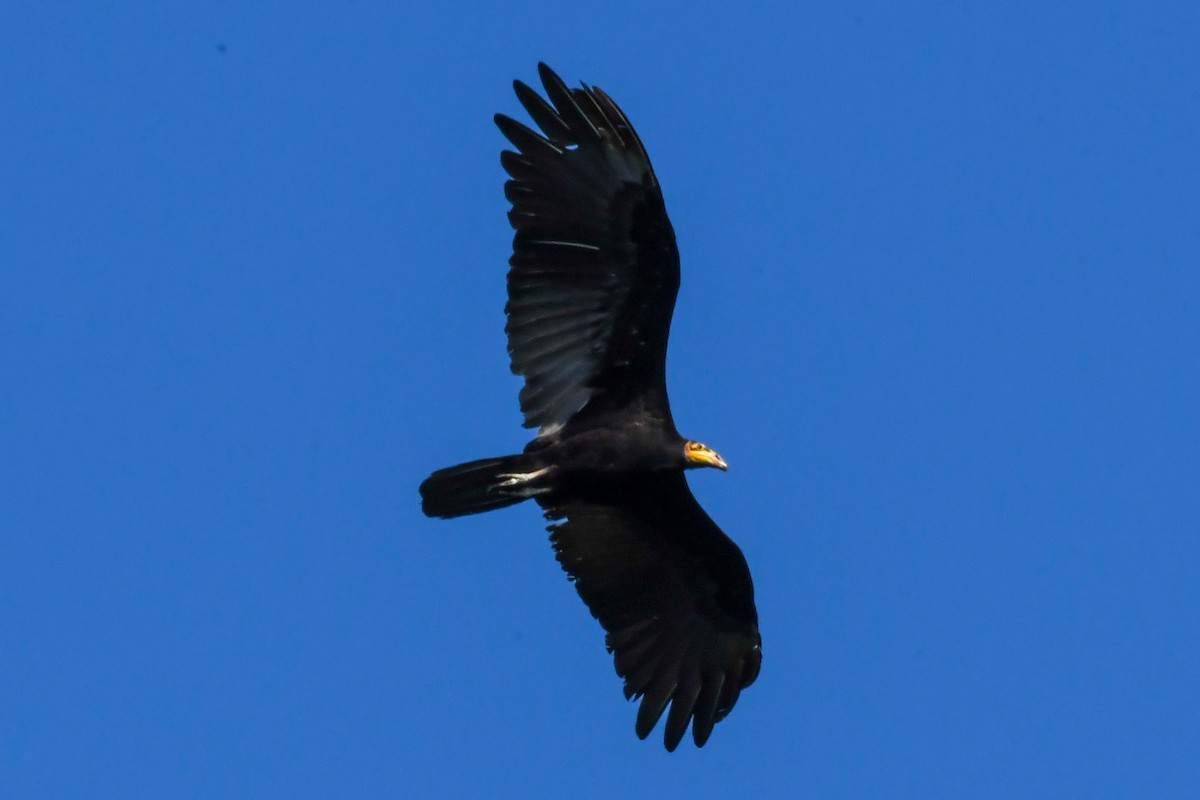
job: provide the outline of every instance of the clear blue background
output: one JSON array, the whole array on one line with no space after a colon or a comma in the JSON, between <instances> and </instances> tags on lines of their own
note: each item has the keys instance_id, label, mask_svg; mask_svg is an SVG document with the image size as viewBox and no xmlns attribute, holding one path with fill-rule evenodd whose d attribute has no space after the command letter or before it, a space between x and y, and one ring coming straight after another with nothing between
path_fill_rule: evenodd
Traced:
<instances>
[{"instance_id":1,"label":"clear blue background","mask_svg":"<svg viewBox=\"0 0 1200 800\"><path fill-rule=\"evenodd\" d=\"M2 797L633 797L1194 798L1200 796L1200 379L1200 11L1193 2L829 3L792 4L328 3L7 4L0 64L0 789ZM756 579L765 655L761 677L703 751L638 741L599 630L554 562L537 509L528 506L446 524L420 515L416 485L434 467L519 449L525 442L503 340L504 279L509 242L493 112L519 113L510 79L535 80L536 60L610 91L641 131L664 187L685 264L668 375L680 430L719 449L734 469L691 476L697 496L744 549Z\"/></svg>"}]
</instances>

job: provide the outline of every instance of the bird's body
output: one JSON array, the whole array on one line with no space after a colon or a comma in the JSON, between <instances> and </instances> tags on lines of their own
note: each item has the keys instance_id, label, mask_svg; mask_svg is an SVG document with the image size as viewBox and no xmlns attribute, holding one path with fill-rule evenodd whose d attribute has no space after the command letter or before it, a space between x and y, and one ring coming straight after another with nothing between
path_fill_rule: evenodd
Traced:
<instances>
[{"instance_id":1,"label":"bird's body","mask_svg":"<svg viewBox=\"0 0 1200 800\"><path fill-rule=\"evenodd\" d=\"M674 749L691 722L695 743L700 746L758 673L762 653L750 574L740 550L712 521L690 494L683 472L694 467L728 468L710 448L679 436L670 412L665 381L667 339L679 281L678 251L659 187L643 145L619 108L598 88L569 89L548 67L538 67L550 104L521 82L514 83L516 94L542 133L498 114L496 124L518 150L502 152L501 162L512 178L505 187L515 234L508 282L507 331L513 371L526 379L519 398L526 425L539 431L521 454L470 462L434 472L421 486L423 509L428 516L455 517L500 508L532 498L544 509L557 557L591 612L602 623L628 698L643 697L635 730L644 739L670 703L665 733L667 749Z\"/></svg>"},{"instance_id":2,"label":"bird's body","mask_svg":"<svg viewBox=\"0 0 1200 800\"><path fill-rule=\"evenodd\" d=\"M672 425L650 413L634 411L621 416L622 425L612 426L610 418L573 420L557 432L534 439L526 448L525 453L539 455L549 464L558 464L562 471L605 472L624 472L640 470L681 469L685 467L684 447L685 439L679 435Z\"/></svg>"}]
</instances>

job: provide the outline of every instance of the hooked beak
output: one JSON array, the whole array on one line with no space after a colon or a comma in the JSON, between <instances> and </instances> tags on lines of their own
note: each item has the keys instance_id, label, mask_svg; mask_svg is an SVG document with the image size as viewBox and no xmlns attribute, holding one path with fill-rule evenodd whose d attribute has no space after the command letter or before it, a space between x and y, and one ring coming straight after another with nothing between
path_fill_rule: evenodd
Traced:
<instances>
[{"instance_id":1,"label":"hooked beak","mask_svg":"<svg viewBox=\"0 0 1200 800\"><path fill-rule=\"evenodd\" d=\"M710 467L726 471L729 469L727 462L718 454L714 451L710 450L690 450L687 454L688 461L696 466L703 467Z\"/></svg>"}]
</instances>

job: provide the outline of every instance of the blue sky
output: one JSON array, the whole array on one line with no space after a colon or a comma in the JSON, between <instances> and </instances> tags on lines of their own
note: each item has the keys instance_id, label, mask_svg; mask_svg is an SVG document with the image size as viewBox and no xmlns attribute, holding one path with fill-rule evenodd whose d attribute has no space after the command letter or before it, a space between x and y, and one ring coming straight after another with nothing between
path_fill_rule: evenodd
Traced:
<instances>
[{"instance_id":1,"label":"blue sky","mask_svg":"<svg viewBox=\"0 0 1200 800\"><path fill-rule=\"evenodd\" d=\"M1194 3L691 4L344 4L10 4L0 62L0 788L3 797L646 797L1195 798L1200 790L1200 543L1200 157L1200 13ZM525 444L503 341L504 274L510 240L493 112L519 113L510 80L534 81L537 60L608 90L639 128L661 180L684 258L668 369L679 429L716 447L733 470L692 475L694 493L745 552L755 578L764 644L763 673L703 750L638 741L600 632L555 563L535 507L448 522L424 519L415 488L430 470Z\"/></svg>"}]
</instances>

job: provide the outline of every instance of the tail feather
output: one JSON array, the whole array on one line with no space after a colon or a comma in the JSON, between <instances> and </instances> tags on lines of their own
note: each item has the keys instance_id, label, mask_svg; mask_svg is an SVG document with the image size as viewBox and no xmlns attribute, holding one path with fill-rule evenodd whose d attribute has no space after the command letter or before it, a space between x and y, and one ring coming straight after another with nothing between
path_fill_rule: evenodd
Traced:
<instances>
[{"instance_id":1,"label":"tail feather","mask_svg":"<svg viewBox=\"0 0 1200 800\"><path fill-rule=\"evenodd\" d=\"M421 484L422 509L427 516L449 518L478 513L504 507L518 503L530 496L527 492L508 491L500 484L505 480L501 475L520 472L523 458L520 454L506 457L482 459L439 470L435 472Z\"/></svg>"}]
</instances>

